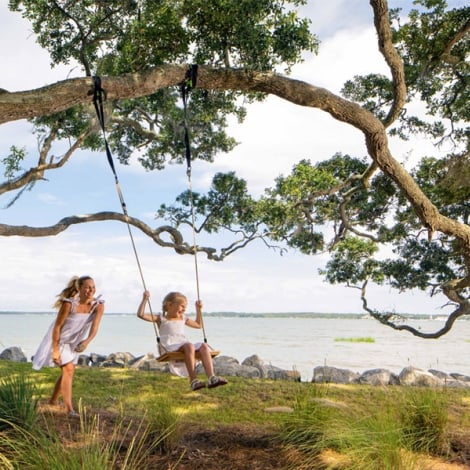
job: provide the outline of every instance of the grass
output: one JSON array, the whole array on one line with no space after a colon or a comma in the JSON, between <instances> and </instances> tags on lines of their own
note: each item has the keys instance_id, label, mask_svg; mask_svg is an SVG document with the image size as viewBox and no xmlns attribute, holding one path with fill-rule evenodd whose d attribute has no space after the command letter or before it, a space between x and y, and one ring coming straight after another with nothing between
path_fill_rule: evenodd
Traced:
<instances>
[{"instance_id":1,"label":"grass","mask_svg":"<svg viewBox=\"0 0 470 470\"><path fill-rule=\"evenodd\" d=\"M363 343L375 343L375 339L371 337L353 337L349 338L341 337L339 338L335 338L334 341L337 342L344 342Z\"/></svg>"},{"instance_id":2,"label":"grass","mask_svg":"<svg viewBox=\"0 0 470 470\"><path fill-rule=\"evenodd\" d=\"M188 381L168 374L112 368L77 368L74 381L74 401L81 409L79 426L73 433L67 429L58 436L54 416L38 414L37 405L46 402L58 374L58 369L31 370L31 364L0 361L0 377L9 377L0 381L0 408L23 409L25 403L32 403L22 413L26 418L13 422L10 418L17 412L0 416L0 422L9 423L0 433L0 468L97 469L146 469L145 462L157 453L182 458L180 450L188 445L184 440L188 430L203 429L206 440L211 433L218 434L222 428L241 430L250 447L256 448L248 437L253 429L268 437L278 459L283 453L300 456L291 466L298 469L300 461L309 469L321 468L317 462L329 451L337 456L334 468L414 470L422 454L450 459L453 436L465 434L465 442L470 441L470 389L438 389L322 384L250 379L231 377L227 386L195 393L190 391ZM266 410L277 407L293 411L272 413ZM101 417L113 416L112 426L104 422Z\"/></svg>"},{"instance_id":3,"label":"grass","mask_svg":"<svg viewBox=\"0 0 470 470\"><path fill-rule=\"evenodd\" d=\"M29 429L33 427L35 423L37 415L38 393L34 381L23 374L7 376L0 380L0 430L18 425L25 429Z\"/></svg>"}]
</instances>

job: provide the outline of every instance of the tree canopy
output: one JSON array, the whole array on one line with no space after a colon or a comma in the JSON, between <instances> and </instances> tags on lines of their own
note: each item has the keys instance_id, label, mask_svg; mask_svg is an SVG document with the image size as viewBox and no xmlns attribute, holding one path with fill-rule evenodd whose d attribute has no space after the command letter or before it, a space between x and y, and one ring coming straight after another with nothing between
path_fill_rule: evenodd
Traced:
<instances>
[{"instance_id":1,"label":"tree canopy","mask_svg":"<svg viewBox=\"0 0 470 470\"><path fill-rule=\"evenodd\" d=\"M307 19L297 13L304 0L232 0L202 1L66 0L62 1L10 0L8 5L30 21L39 44L49 52L52 64L79 64L84 76L65 80L38 89L15 92L0 90L0 123L26 118L33 122L40 146L34 166L24 172L21 163L29 156L13 142L10 153L2 158L4 180L0 185L0 194L12 193L11 208L25 189L30 189L48 173L68 163L78 149L103 150L103 140L92 102L96 76L100 76L106 95L106 133L111 150L124 165L135 153L146 170L161 170L170 162L183 162L185 153L185 116L180 87L189 85L192 158L212 162L218 153L231 151L237 143L226 131L229 116L244 121L247 104L273 94L296 105L322 110L334 119L361 131L365 139L364 156L350 156L339 151L326 161L300 160L289 175L280 175L259 199L249 195L245 182L232 173L215 175L207 194L181 194L172 205L161 205L157 215L168 223L153 229L140 220L110 211L83 216L71 215L48 227L0 225L0 236L46 236L56 234L74 224L100 220L116 220L131 223L159 244L190 255L196 248L184 240L179 227L192 223L189 207L192 200L197 217L196 231L233 233L233 242L219 251L209 247L196 247L212 259L221 260L255 240L261 239L270 247L299 250L308 256L327 251L331 257L321 273L330 282L358 288L366 311L384 324L424 337L438 337L449 331L458 317L469 314L468 289L470 283L469 172L469 85L470 7L450 8L444 0L417 0L412 11L390 10L385 0L370 0L379 47L390 73L353 77L344 85L341 95L290 77L291 68L307 53L316 53L320 44ZM383 312L367 304L367 288L371 283L386 284L399 291L417 288L442 297L453 307L443 328L427 334L405 323L392 312ZM419 133L434 142L435 155L424 155L410 172L393 156L388 143L389 135L407 139ZM50 146L56 141L67 142L67 152L53 157ZM197 77L187 74L197 64ZM442 152L444 142L451 151ZM170 234L170 242L161 235Z\"/></svg>"}]
</instances>

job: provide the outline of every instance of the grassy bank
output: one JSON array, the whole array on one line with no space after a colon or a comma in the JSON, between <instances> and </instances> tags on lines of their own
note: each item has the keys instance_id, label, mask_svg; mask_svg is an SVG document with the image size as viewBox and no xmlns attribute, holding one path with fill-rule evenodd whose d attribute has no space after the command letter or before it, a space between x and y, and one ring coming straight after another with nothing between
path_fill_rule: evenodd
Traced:
<instances>
[{"instance_id":1,"label":"grassy bank","mask_svg":"<svg viewBox=\"0 0 470 470\"><path fill-rule=\"evenodd\" d=\"M248 379L229 377L229 385L215 389L191 392L187 380L163 374L122 369L77 368L74 384L74 400L81 411L80 419L68 418L60 408L47 405L47 400L58 374L58 369L31 370L31 365L0 360L0 468L63 469L195 469L228 467L232 469L294 469L336 468L408 470L465 468L470 459L470 391L453 389L432 390L395 387L346 386Z\"/></svg>"}]
</instances>

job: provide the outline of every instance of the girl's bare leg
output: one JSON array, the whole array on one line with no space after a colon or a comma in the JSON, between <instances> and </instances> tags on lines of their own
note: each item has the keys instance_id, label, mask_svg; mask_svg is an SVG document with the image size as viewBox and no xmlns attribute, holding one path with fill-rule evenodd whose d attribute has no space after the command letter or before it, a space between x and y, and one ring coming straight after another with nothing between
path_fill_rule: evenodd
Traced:
<instances>
[{"instance_id":1,"label":"girl's bare leg","mask_svg":"<svg viewBox=\"0 0 470 470\"><path fill-rule=\"evenodd\" d=\"M199 349L200 358L207 376L209 378L214 375L213 363L211 355L209 346L205 343L203 343Z\"/></svg>"},{"instance_id":2,"label":"girl's bare leg","mask_svg":"<svg viewBox=\"0 0 470 470\"><path fill-rule=\"evenodd\" d=\"M195 357L195 351L193 343L185 343L180 349L184 354L185 359L185 364L187 368L189 377L190 383L196 378L196 374L195 365L196 364Z\"/></svg>"},{"instance_id":3,"label":"girl's bare leg","mask_svg":"<svg viewBox=\"0 0 470 470\"><path fill-rule=\"evenodd\" d=\"M51 405L57 405L59 397L61 390L62 372L55 384L52 395L49 401L50 406Z\"/></svg>"},{"instance_id":4,"label":"girl's bare leg","mask_svg":"<svg viewBox=\"0 0 470 470\"><path fill-rule=\"evenodd\" d=\"M72 385L75 368L75 365L71 362L62 366L61 387L61 392L63 397L65 409L69 412L74 410L72 402Z\"/></svg>"}]
</instances>

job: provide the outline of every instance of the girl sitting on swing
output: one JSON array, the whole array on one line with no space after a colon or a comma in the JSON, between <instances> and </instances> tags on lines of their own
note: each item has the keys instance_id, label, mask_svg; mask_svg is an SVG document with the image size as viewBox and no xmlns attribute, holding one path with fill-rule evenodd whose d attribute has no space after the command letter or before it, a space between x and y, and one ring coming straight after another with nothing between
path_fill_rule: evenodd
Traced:
<instances>
[{"instance_id":1,"label":"girl sitting on swing","mask_svg":"<svg viewBox=\"0 0 470 470\"><path fill-rule=\"evenodd\" d=\"M208 378L208 389L227 384L227 380L214 374L213 364L210 347L205 343L191 343L185 335L184 330L185 325L198 329L202 329L202 301L198 300L195 304L196 310L196 316L195 320L186 317L187 299L181 292L169 292L162 301L162 315L148 314L144 312L146 304L150 297L150 293L146 290L137 311L137 316L145 321L156 322L160 330L160 344L166 352L183 352L185 361L170 362L170 371L176 375L185 377L189 376L191 389L195 391L206 387L206 383L197 378L196 369L196 353L197 351Z\"/></svg>"}]
</instances>

